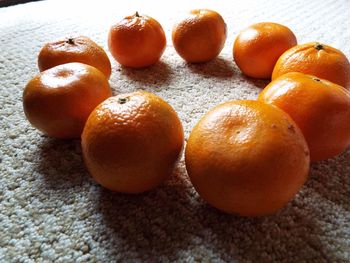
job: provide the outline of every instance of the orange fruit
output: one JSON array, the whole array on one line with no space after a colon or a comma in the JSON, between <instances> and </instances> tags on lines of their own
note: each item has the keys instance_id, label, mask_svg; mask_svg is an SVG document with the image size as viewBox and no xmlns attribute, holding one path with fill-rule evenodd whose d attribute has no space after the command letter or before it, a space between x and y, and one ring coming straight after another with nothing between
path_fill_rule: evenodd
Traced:
<instances>
[{"instance_id":1,"label":"orange fruit","mask_svg":"<svg viewBox=\"0 0 350 263\"><path fill-rule=\"evenodd\" d=\"M165 49L166 43L166 38L162 26L154 18L144 15L140 15L137 11L136 14L126 17L118 23L112 26L109 33L108 42L109 49L114 58L121 64L128 67L137 68L147 67L154 64L159 60Z\"/></svg>"},{"instance_id":2,"label":"orange fruit","mask_svg":"<svg viewBox=\"0 0 350 263\"><path fill-rule=\"evenodd\" d=\"M85 163L92 177L101 185L111 190L126 193L140 193L155 188L170 176L177 161L182 151L184 137L181 123L174 109L167 103L156 95L142 91L110 97L98 106L91 114L87 122L82 135L82 147Z\"/></svg>"},{"instance_id":3,"label":"orange fruit","mask_svg":"<svg viewBox=\"0 0 350 263\"><path fill-rule=\"evenodd\" d=\"M350 144L350 98L349 94L343 87L323 79L320 79L314 76L296 72L292 72L281 76L270 83L259 95L259 100L279 107L291 116L303 133L309 147L311 160L316 161L330 158L341 153Z\"/></svg>"},{"instance_id":4,"label":"orange fruit","mask_svg":"<svg viewBox=\"0 0 350 263\"><path fill-rule=\"evenodd\" d=\"M55 66L72 62L78 62L92 66L100 70L108 79L111 74L111 64L107 55L103 48L98 45L93 41L89 38L84 36L79 36L77 37L67 38L45 44L42 48L38 56L38 64L40 71L46 70Z\"/></svg>"},{"instance_id":5,"label":"orange fruit","mask_svg":"<svg viewBox=\"0 0 350 263\"><path fill-rule=\"evenodd\" d=\"M260 216L273 213L282 207L294 197L306 180L309 168L309 154L307 145L301 132L292 119L284 112L278 108L258 101L231 101L216 106L203 116L193 129L188 140L185 155L186 167L191 181L201 197L213 206L227 213L235 213L245 216Z\"/></svg>"},{"instance_id":6,"label":"orange fruit","mask_svg":"<svg viewBox=\"0 0 350 263\"><path fill-rule=\"evenodd\" d=\"M174 26L172 32L172 39L174 47L179 55L186 61L194 63L205 62L209 61L217 57L221 51L226 41L226 25L220 14L214 11L206 9L196 9L189 12L189 14L181 21Z\"/></svg>"},{"instance_id":7,"label":"orange fruit","mask_svg":"<svg viewBox=\"0 0 350 263\"><path fill-rule=\"evenodd\" d=\"M92 110L101 102L112 95L112 93L106 76L99 70L91 66L80 63L70 63L57 66L42 72L29 81L24 90L23 95L23 105L25 114L30 123L45 134L52 137L61 138L79 138L83 129L85 123Z\"/></svg>"},{"instance_id":8,"label":"orange fruit","mask_svg":"<svg viewBox=\"0 0 350 263\"><path fill-rule=\"evenodd\" d=\"M280 24L268 22L264 22L260 23L254 24L239 33L234 43L233 52L234 59L237 65L242 72L249 77L270 79L272 74L273 69L277 60L284 52L297 44L297 40L293 32L287 27Z\"/></svg>"},{"instance_id":9,"label":"orange fruit","mask_svg":"<svg viewBox=\"0 0 350 263\"><path fill-rule=\"evenodd\" d=\"M273 80L286 73L291 72L299 72L316 76L320 78L328 80L346 88L350 88L350 63L346 56L339 50L329 46L315 42L295 46L283 53L276 63L272 76L272 80Z\"/></svg>"}]
</instances>

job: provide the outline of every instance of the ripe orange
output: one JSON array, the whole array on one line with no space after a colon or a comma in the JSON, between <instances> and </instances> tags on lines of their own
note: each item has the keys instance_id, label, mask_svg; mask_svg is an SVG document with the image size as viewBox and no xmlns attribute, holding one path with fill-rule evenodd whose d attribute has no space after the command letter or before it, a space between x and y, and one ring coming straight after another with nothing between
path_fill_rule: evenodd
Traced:
<instances>
[{"instance_id":1,"label":"ripe orange","mask_svg":"<svg viewBox=\"0 0 350 263\"><path fill-rule=\"evenodd\" d=\"M177 114L171 106L156 95L144 91L140 91L109 98L99 105L91 114L87 122L82 135L82 146L85 163L92 177L100 184L110 190L127 193L140 193L154 188L170 176L182 150L184 138L182 126Z\"/></svg>"},{"instance_id":2,"label":"ripe orange","mask_svg":"<svg viewBox=\"0 0 350 263\"><path fill-rule=\"evenodd\" d=\"M29 81L24 90L23 95L23 105L25 114L30 123L39 130L51 137L64 138L79 138L83 129L86 120L93 109L100 103L112 94L107 78L101 71L91 66L80 63L69 63L54 67L42 72Z\"/></svg>"},{"instance_id":3,"label":"ripe orange","mask_svg":"<svg viewBox=\"0 0 350 263\"><path fill-rule=\"evenodd\" d=\"M343 53L339 50L329 46L315 42L305 44L296 46L286 51L278 60L273 70L272 79L273 80L282 75L289 72L299 72L316 76L320 78L328 80L346 88L350 88L350 65L349 61Z\"/></svg>"},{"instance_id":4,"label":"ripe orange","mask_svg":"<svg viewBox=\"0 0 350 263\"><path fill-rule=\"evenodd\" d=\"M304 74L302 73L295 72L288 73L272 81L259 95L259 100L279 107L291 116L303 132L309 147L311 160L316 161L330 158L341 153L350 143L350 97L348 92L342 87L326 80L320 79L314 76Z\"/></svg>"},{"instance_id":5,"label":"ripe orange","mask_svg":"<svg viewBox=\"0 0 350 263\"><path fill-rule=\"evenodd\" d=\"M72 62L78 62L90 65L100 70L108 79L111 74L111 64L108 57L103 48L98 45L93 41L91 39L84 36L79 36L77 37L67 38L45 44L41 50L38 57L38 64L40 71L46 70L55 66Z\"/></svg>"},{"instance_id":6,"label":"ripe orange","mask_svg":"<svg viewBox=\"0 0 350 263\"><path fill-rule=\"evenodd\" d=\"M217 106L204 115L191 132L185 152L186 167L191 181L201 197L213 206L227 213L235 213L245 216L259 216L273 213L285 205L298 191L306 180L309 168L309 154L307 145L301 132L292 119L284 112L276 107L257 101L231 101Z\"/></svg>"},{"instance_id":7,"label":"ripe orange","mask_svg":"<svg viewBox=\"0 0 350 263\"><path fill-rule=\"evenodd\" d=\"M118 23L112 26L109 33L108 41L109 49L114 58L121 64L128 67L137 68L146 67L156 63L159 60L165 49L166 43L166 38L162 26L155 19L145 15L140 15L137 11L134 15L126 17Z\"/></svg>"},{"instance_id":8,"label":"ripe orange","mask_svg":"<svg viewBox=\"0 0 350 263\"><path fill-rule=\"evenodd\" d=\"M277 60L284 52L297 44L297 40L293 32L287 27L281 24L266 22L254 24L244 30L239 34L234 43L233 52L234 59L237 65L243 73L250 77L270 79L272 74L273 69Z\"/></svg>"},{"instance_id":9,"label":"ripe orange","mask_svg":"<svg viewBox=\"0 0 350 263\"><path fill-rule=\"evenodd\" d=\"M206 9L195 9L197 10L192 10L186 18L175 25L172 31L172 39L174 47L178 53L185 61L195 63L202 62L206 62L211 60L218 56L222 49L226 40L226 25L221 15L214 11Z\"/></svg>"}]
</instances>

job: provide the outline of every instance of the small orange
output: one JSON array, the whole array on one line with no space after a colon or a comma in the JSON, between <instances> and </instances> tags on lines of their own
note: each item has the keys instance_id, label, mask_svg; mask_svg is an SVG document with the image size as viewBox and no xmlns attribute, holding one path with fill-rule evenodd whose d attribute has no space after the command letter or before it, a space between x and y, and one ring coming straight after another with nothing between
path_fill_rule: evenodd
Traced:
<instances>
[{"instance_id":1,"label":"small orange","mask_svg":"<svg viewBox=\"0 0 350 263\"><path fill-rule=\"evenodd\" d=\"M328 80L346 88L350 88L350 63L346 56L338 49L316 42L313 42L296 46L284 52L278 60L273 70L272 79L273 80L282 75L289 72L300 72L316 76L320 78Z\"/></svg>"},{"instance_id":2,"label":"small orange","mask_svg":"<svg viewBox=\"0 0 350 263\"><path fill-rule=\"evenodd\" d=\"M250 77L270 79L272 74L273 69L277 60L284 52L297 44L297 40L293 32L287 27L280 24L268 22L263 22L261 23L254 24L244 30L239 34L234 43L233 52L234 59L237 65L243 73Z\"/></svg>"},{"instance_id":3,"label":"small orange","mask_svg":"<svg viewBox=\"0 0 350 263\"><path fill-rule=\"evenodd\" d=\"M226 25L220 14L214 11L206 9L191 10L187 17L175 25L172 31L172 39L174 47L179 55L186 61L193 63L206 62L211 60L218 56L224 46L226 39Z\"/></svg>"},{"instance_id":4,"label":"small orange","mask_svg":"<svg viewBox=\"0 0 350 263\"><path fill-rule=\"evenodd\" d=\"M259 95L259 100L276 106L280 108L290 115L302 131L310 149L310 156L312 161L316 161L330 158L341 153L350 143L350 97L348 92L342 87L326 80L317 78L317 77L296 72L292 72L281 76L270 83Z\"/></svg>"},{"instance_id":5,"label":"small orange","mask_svg":"<svg viewBox=\"0 0 350 263\"><path fill-rule=\"evenodd\" d=\"M128 67L137 68L147 67L154 64L159 60L165 49L166 43L166 39L164 31L161 25L154 18L144 15L140 15L137 11L134 15L126 17L118 23L112 26L109 33L108 41L109 49L114 58L121 64Z\"/></svg>"},{"instance_id":6,"label":"small orange","mask_svg":"<svg viewBox=\"0 0 350 263\"><path fill-rule=\"evenodd\" d=\"M92 177L101 185L111 190L126 193L140 193L154 188L170 176L177 161L182 151L184 136L181 123L174 109L167 103L159 97L151 93L140 91L109 98L98 106L91 114L87 122L82 135L82 147L85 163Z\"/></svg>"},{"instance_id":7,"label":"small orange","mask_svg":"<svg viewBox=\"0 0 350 263\"><path fill-rule=\"evenodd\" d=\"M49 136L59 138L79 138L83 129L85 123L92 110L100 103L112 95L112 93L106 76L99 70L91 66L80 63L70 63L57 66L42 72L29 81L24 90L23 95L23 105L25 114L30 123L38 129Z\"/></svg>"},{"instance_id":8,"label":"small orange","mask_svg":"<svg viewBox=\"0 0 350 263\"><path fill-rule=\"evenodd\" d=\"M89 38L84 36L79 36L77 37L67 38L45 44L41 50L38 56L38 64L40 71L46 70L55 66L72 62L78 62L90 65L100 70L108 79L111 74L111 64L107 55L103 48L98 45L93 41Z\"/></svg>"},{"instance_id":9,"label":"small orange","mask_svg":"<svg viewBox=\"0 0 350 263\"><path fill-rule=\"evenodd\" d=\"M259 216L273 213L282 207L294 197L306 180L309 168L309 154L306 142L301 132L292 119L284 112L278 108L258 101L232 101L218 105L205 114L191 132L185 152L186 167L191 181L201 197L213 206L227 213L235 213L245 216Z\"/></svg>"}]
</instances>

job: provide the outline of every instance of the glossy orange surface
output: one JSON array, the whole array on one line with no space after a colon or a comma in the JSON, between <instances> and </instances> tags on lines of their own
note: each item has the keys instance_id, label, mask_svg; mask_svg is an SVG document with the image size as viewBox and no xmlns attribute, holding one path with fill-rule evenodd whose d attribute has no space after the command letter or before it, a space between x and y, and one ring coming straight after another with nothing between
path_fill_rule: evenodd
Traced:
<instances>
[{"instance_id":1,"label":"glossy orange surface","mask_svg":"<svg viewBox=\"0 0 350 263\"><path fill-rule=\"evenodd\" d=\"M288 113L298 125L302 131L310 149L311 160L315 161L322 160L333 157L341 153L350 143L350 97L348 91L338 85L323 79L320 79L314 76L296 72L288 73L274 80L260 93L259 100L276 106Z\"/></svg>"},{"instance_id":2,"label":"glossy orange surface","mask_svg":"<svg viewBox=\"0 0 350 263\"><path fill-rule=\"evenodd\" d=\"M214 11L206 9L197 9L191 11L185 18L175 25L172 31L172 39L174 47L179 55L188 62L196 63L209 61L218 56L224 46L226 39L226 25L221 15Z\"/></svg>"},{"instance_id":3,"label":"glossy orange surface","mask_svg":"<svg viewBox=\"0 0 350 263\"><path fill-rule=\"evenodd\" d=\"M315 42L305 44L296 46L286 51L277 61L272 74L272 80L273 80L282 75L289 72L299 72L316 76L320 78L328 80L346 88L350 88L350 63L346 56L339 50L330 46Z\"/></svg>"},{"instance_id":4,"label":"glossy orange surface","mask_svg":"<svg viewBox=\"0 0 350 263\"><path fill-rule=\"evenodd\" d=\"M42 72L29 81L24 90L23 95L23 105L25 114L30 123L38 129L49 136L59 138L79 138L88 117L92 110L100 103L112 95L112 93L107 78L102 72L91 66L80 63L69 63L54 67Z\"/></svg>"},{"instance_id":5,"label":"glossy orange surface","mask_svg":"<svg viewBox=\"0 0 350 263\"><path fill-rule=\"evenodd\" d=\"M101 71L108 79L111 74L111 64L108 57L103 48L98 45L93 41L91 39L84 36L79 36L77 37L67 38L45 44L41 50L38 56L38 65L41 72L45 70L53 67L59 65L72 62L78 62L86 64L93 66Z\"/></svg>"},{"instance_id":6,"label":"glossy orange surface","mask_svg":"<svg viewBox=\"0 0 350 263\"><path fill-rule=\"evenodd\" d=\"M124 18L124 19L112 26L109 33L108 42L109 49L114 58L121 64L128 67L137 68L147 67L154 64L159 60L165 49L166 45L166 38L162 26L153 18L145 15L141 15L136 12L136 14Z\"/></svg>"},{"instance_id":7,"label":"glossy orange surface","mask_svg":"<svg viewBox=\"0 0 350 263\"><path fill-rule=\"evenodd\" d=\"M144 91L140 91L109 98L98 106L92 113L87 122L82 135L82 146L85 163L92 177L100 184L110 190L127 193L140 193L155 188L170 176L182 150L184 139L183 129L180 120L172 107L158 96Z\"/></svg>"},{"instance_id":8,"label":"glossy orange surface","mask_svg":"<svg viewBox=\"0 0 350 263\"><path fill-rule=\"evenodd\" d=\"M287 27L280 24L268 22L263 22L252 25L241 32L237 37L234 43L233 52L234 59L237 65L243 73L250 77L259 78L270 79L272 74L273 69L277 60L284 52L297 44L297 40L293 32Z\"/></svg>"},{"instance_id":9,"label":"glossy orange surface","mask_svg":"<svg viewBox=\"0 0 350 263\"><path fill-rule=\"evenodd\" d=\"M257 101L231 101L219 105L204 115L193 129L188 140L185 155L186 167L191 181L201 197L213 206L227 213L235 213L245 216L259 216L274 213L294 197L306 180L309 168L309 151L303 135L293 120L284 112L276 107Z\"/></svg>"}]
</instances>

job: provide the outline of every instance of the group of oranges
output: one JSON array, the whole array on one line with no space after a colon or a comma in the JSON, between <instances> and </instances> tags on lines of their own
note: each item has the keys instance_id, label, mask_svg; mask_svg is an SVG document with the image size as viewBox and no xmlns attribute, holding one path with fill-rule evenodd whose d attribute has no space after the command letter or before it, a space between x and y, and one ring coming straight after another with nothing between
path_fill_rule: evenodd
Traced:
<instances>
[{"instance_id":1,"label":"group of oranges","mask_svg":"<svg viewBox=\"0 0 350 263\"><path fill-rule=\"evenodd\" d=\"M292 199L306 181L311 161L323 160L340 154L350 143L350 95L346 89L350 87L350 63L340 50L316 42L299 45L293 32L285 26L274 23L257 23L240 32L233 46L234 61L243 73L250 77L272 79L256 100L239 100L226 102L215 107L203 116L193 129L188 139L185 152L186 169L193 185L201 197L220 210L245 216L259 216L274 213ZM182 152L184 144L184 134L181 122L173 108L161 98L149 92L141 91L113 96L108 80L111 74L111 64L105 51L93 41L85 37L75 37L46 44L39 53L38 64L41 73L28 82L23 94L23 105L26 116L31 124L49 136L64 139L81 137L83 155L86 166L93 178L101 185L111 190L126 193L138 193L153 189L170 176ZM141 68L149 66L157 62L163 54L166 44L165 34L160 24L154 18L136 13L111 27L108 39L109 50L114 58L123 66ZM223 18L215 11L205 9L191 10L187 17L175 25L172 32L172 39L176 52L188 63L201 63L209 61L218 56L226 41L226 25Z\"/></svg>"}]
</instances>

